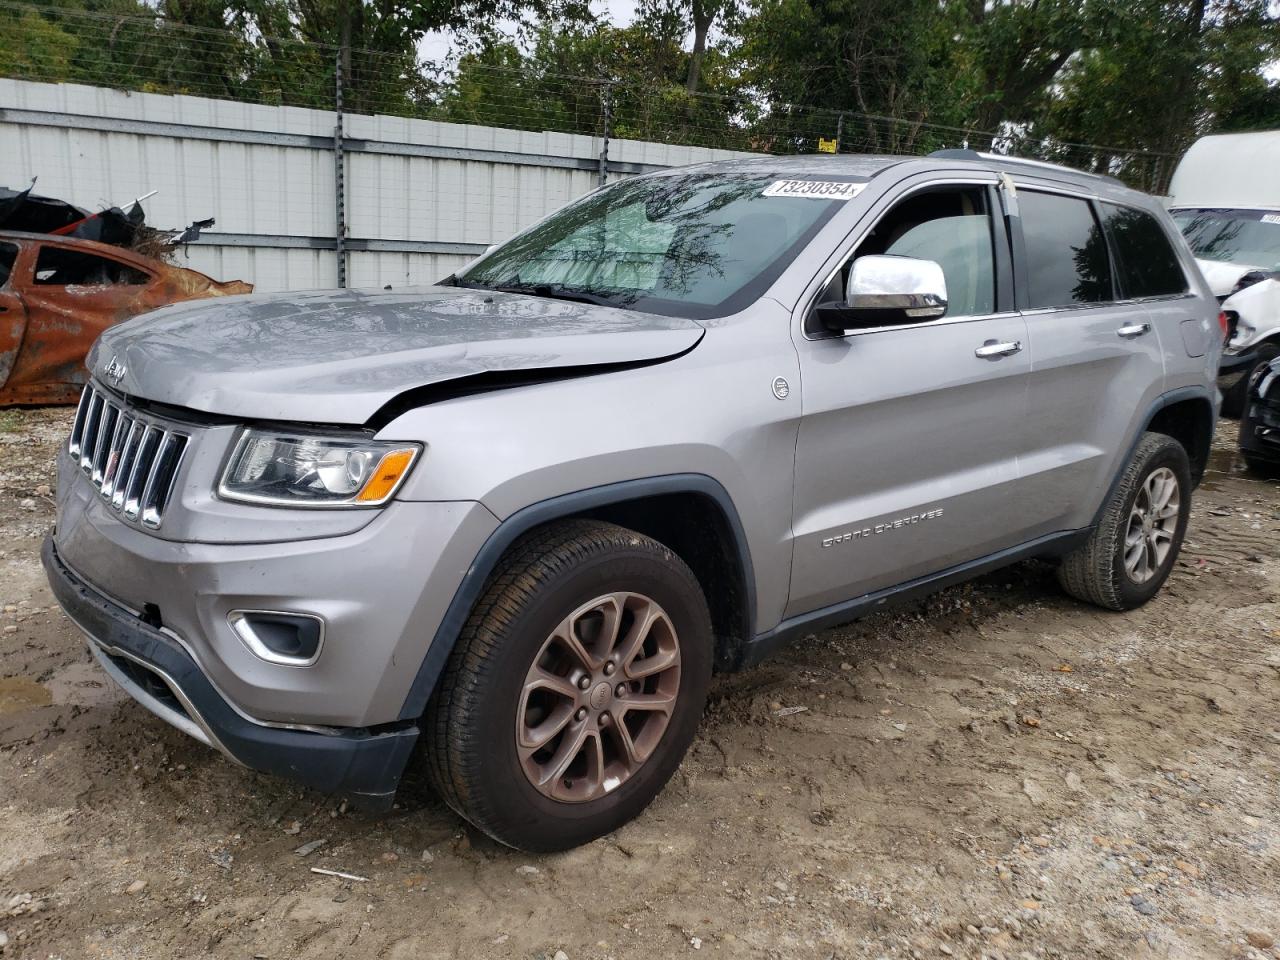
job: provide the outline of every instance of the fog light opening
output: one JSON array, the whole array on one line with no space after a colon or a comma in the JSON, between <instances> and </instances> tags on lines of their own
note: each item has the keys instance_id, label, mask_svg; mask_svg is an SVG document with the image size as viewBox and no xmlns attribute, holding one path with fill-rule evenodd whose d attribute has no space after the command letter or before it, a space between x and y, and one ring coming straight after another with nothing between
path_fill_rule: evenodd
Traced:
<instances>
[{"instance_id":1,"label":"fog light opening","mask_svg":"<svg viewBox=\"0 0 1280 960\"><path fill-rule=\"evenodd\" d=\"M290 666L310 666L318 660L324 640L324 620L316 615L264 610L235 610L228 615L228 623L239 639L255 656L269 663Z\"/></svg>"}]
</instances>

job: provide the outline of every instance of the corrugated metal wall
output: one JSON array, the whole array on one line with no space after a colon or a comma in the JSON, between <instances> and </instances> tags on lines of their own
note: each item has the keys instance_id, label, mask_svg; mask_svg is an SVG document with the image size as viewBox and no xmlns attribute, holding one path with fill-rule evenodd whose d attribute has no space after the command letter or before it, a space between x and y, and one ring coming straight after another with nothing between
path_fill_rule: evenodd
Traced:
<instances>
[{"instance_id":1,"label":"corrugated metal wall","mask_svg":"<svg viewBox=\"0 0 1280 960\"><path fill-rule=\"evenodd\" d=\"M123 204L154 189L159 192L145 203L149 224L170 228L211 216L218 222L199 243L186 247L187 264L220 279L246 279L262 292L336 286L334 114L325 111L0 79L0 184L20 190L37 175L37 193L59 197L90 209ZM345 126L348 286L379 286L434 282L485 249L597 185L600 139L578 135L523 131L380 116L348 115ZM611 139L609 146L609 178L741 154L693 147Z\"/></svg>"}]
</instances>

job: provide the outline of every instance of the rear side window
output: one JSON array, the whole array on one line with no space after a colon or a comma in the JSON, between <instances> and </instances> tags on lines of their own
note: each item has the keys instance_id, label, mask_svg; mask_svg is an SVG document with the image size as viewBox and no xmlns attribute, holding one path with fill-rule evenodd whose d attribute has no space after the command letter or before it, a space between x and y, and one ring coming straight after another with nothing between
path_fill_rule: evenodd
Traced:
<instances>
[{"instance_id":1,"label":"rear side window","mask_svg":"<svg viewBox=\"0 0 1280 960\"><path fill-rule=\"evenodd\" d=\"M1155 217L1138 209L1103 203L1101 207L1103 219L1117 256L1120 284L1125 296L1135 298L1179 295L1187 292L1187 281L1171 243Z\"/></svg>"},{"instance_id":2,"label":"rear side window","mask_svg":"<svg viewBox=\"0 0 1280 960\"><path fill-rule=\"evenodd\" d=\"M1025 243L1026 265L1024 281L1029 289L1030 308L1048 308L1112 301L1114 297L1108 247L1088 201L1073 197L1019 190L1018 201Z\"/></svg>"},{"instance_id":3,"label":"rear side window","mask_svg":"<svg viewBox=\"0 0 1280 960\"><path fill-rule=\"evenodd\" d=\"M77 286L124 285L144 285L151 279L147 274L128 265L111 259L93 254L51 246L41 247L37 260L35 271L35 283L41 285Z\"/></svg>"}]
</instances>

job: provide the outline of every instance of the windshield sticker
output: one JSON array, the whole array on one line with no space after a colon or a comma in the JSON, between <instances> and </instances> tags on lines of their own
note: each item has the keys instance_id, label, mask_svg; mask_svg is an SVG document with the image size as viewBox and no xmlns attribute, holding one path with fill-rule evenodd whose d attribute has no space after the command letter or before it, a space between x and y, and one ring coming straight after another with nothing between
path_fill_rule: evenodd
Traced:
<instances>
[{"instance_id":1,"label":"windshield sticker","mask_svg":"<svg viewBox=\"0 0 1280 960\"><path fill-rule=\"evenodd\" d=\"M763 197L796 197L817 199L846 201L854 198L866 187L865 183L842 182L807 180L777 180L763 190Z\"/></svg>"},{"instance_id":2,"label":"windshield sticker","mask_svg":"<svg viewBox=\"0 0 1280 960\"><path fill-rule=\"evenodd\" d=\"M1265 214L1260 218L1263 222L1280 224L1280 214L1273 214Z\"/></svg>"}]
</instances>

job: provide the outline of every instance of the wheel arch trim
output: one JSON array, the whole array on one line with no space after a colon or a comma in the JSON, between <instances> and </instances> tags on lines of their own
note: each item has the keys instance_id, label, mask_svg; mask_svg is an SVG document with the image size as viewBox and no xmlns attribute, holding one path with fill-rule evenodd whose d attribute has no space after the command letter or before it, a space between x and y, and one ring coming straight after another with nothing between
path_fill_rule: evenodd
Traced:
<instances>
[{"instance_id":1,"label":"wheel arch trim","mask_svg":"<svg viewBox=\"0 0 1280 960\"><path fill-rule=\"evenodd\" d=\"M756 585L748 541L737 509L725 486L707 474L681 473L622 481L560 495L524 507L505 518L481 546L455 592L418 668L399 715L400 720L415 720L421 717L467 620L492 572L505 552L518 537L537 526L578 515L586 511L662 495L681 494L701 495L713 502L723 515L731 535L743 580L743 600L747 638L755 635Z\"/></svg>"},{"instance_id":2,"label":"wheel arch trim","mask_svg":"<svg viewBox=\"0 0 1280 960\"><path fill-rule=\"evenodd\" d=\"M1090 524L1091 528L1097 526L1123 478L1126 469L1144 434L1149 431L1158 414L1163 410L1175 404L1190 400L1200 400L1206 404L1209 412L1209 429L1207 441L1210 445L1217 420L1216 405L1208 388L1201 386L1186 386L1159 395L1150 405L1138 428L1130 440L1124 455L1119 461L1112 478ZM1195 472L1193 463L1193 487L1198 485L1199 479Z\"/></svg>"}]
</instances>

